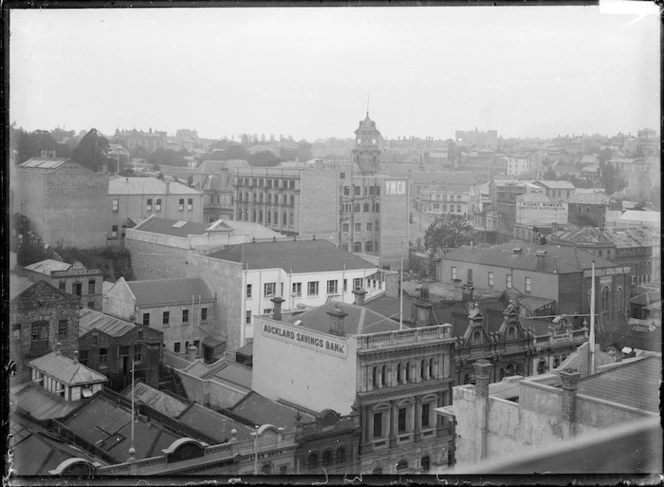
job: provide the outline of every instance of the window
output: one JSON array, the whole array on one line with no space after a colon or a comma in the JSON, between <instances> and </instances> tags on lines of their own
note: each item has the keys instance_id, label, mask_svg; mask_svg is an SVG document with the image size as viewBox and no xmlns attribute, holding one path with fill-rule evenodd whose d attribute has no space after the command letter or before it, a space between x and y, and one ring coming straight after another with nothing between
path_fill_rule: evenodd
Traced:
<instances>
[{"instance_id":1,"label":"window","mask_svg":"<svg viewBox=\"0 0 664 487\"><path fill-rule=\"evenodd\" d=\"M245 322L247 324L251 324L251 318L252 316L251 311L246 311Z\"/></svg>"},{"instance_id":2,"label":"window","mask_svg":"<svg viewBox=\"0 0 664 487\"><path fill-rule=\"evenodd\" d=\"M290 198L290 205L293 206L294 206L294 195L291 195Z\"/></svg>"},{"instance_id":3,"label":"window","mask_svg":"<svg viewBox=\"0 0 664 487\"><path fill-rule=\"evenodd\" d=\"M353 289L358 289L362 287L362 278L354 278L353 281Z\"/></svg>"},{"instance_id":4,"label":"window","mask_svg":"<svg viewBox=\"0 0 664 487\"><path fill-rule=\"evenodd\" d=\"M355 196L360 196L361 189L360 186L353 185L353 191Z\"/></svg>"},{"instance_id":5,"label":"window","mask_svg":"<svg viewBox=\"0 0 664 487\"><path fill-rule=\"evenodd\" d=\"M403 407L405 408L399 408L398 413L398 431L399 433L406 432L407 430L407 408Z\"/></svg>"},{"instance_id":6,"label":"window","mask_svg":"<svg viewBox=\"0 0 664 487\"><path fill-rule=\"evenodd\" d=\"M286 225L287 223L287 213L284 211L282 214L282 225Z\"/></svg>"},{"instance_id":7,"label":"window","mask_svg":"<svg viewBox=\"0 0 664 487\"><path fill-rule=\"evenodd\" d=\"M452 280L456 280L457 278L457 270L455 266L452 266L451 269L451 276Z\"/></svg>"},{"instance_id":8,"label":"window","mask_svg":"<svg viewBox=\"0 0 664 487\"><path fill-rule=\"evenodd\" d=\"M261 210L259 210L258 215L258 222L261 223L263 222L263 211Z\"/></svg>"},{"instance_id":9,"label":"window","mask_svg":"<svg viewBox=\"0 0 664 487\"><path fill-rule=\"evenodd\" d=\"M178 210L180 211L184 211L184 199L182 198L179 199Z\"/></svg>"},{"instance_id":10,"label":"window","mask_svg":"<svg viewBox=\"0 0 664 487\"><path fill-rule=\"evenodd\" d=\"M125 357L129 355L129 345L120 345L118 351L118 356L121 357Z\"/></svg>"},{"instance_id":11,"label":"window","mask_svg":"<svg viewBox=\"0 0 664 487\"><path fill-rule=\"evenodd\" d=\"M361 224L360 222L356 222L355 225L355 230L356 232L360 232L361 230Z\"/></svg>"},{"instance_id":12,"label":"window","mask_svg":"<svg viewBox=\"0 0 664 487\"><path fill-rule=\"evenodd\" d=\"M114 199L112 203L112 210L115 214L116 213L119 211L119 201L118 199Z\"/></svg>"},{"instance_id":13,"label":"window","mask_svg":"<svg viewBox=\"0 0 664 487\"><path fill-rule=\"evenodd\" d=\"M428 455L423 457L420 460L421 468L423 473L428 473L428 472L430 468L430 458Z\"/></svg>"},{"instance_id":14,"label":"window","mask_svg":"<svg viewBox=\"0 0 664 487\"><path fill-rule=\"evenodd\" d=\"M291 180L290 182L289 180L289 187L290 189L294 189L295 187L295 181Z\"/></svg>"},{"instance_id":15,"label":"window","mask_svg":"<svg viewBox=\"0 0 664 487\"><path fill-rule=\"evenodd\" d=\"M247 285L246 286L246 298L248 299L252 298L252 286L253 285L249 284Z\"/></svg>"},{"instance_id":16,"label":"window","mask_svg":"<svg viewBox=\"0 0 664 487\"><path fill-rule=\"evenodd\" d=\"M297 282L292 284L292 292L294 297L301 297L302 293L302 283Z\"/></svg>"},{"instance_id":17,"label":"window","mask_svg":"<svg viewBox=\"0 0 664 487\"><path fill-rule=\"evenodd\" d=\"M382 419L383 413L381 412L376 412L373 416L373 434L374 438L380 438L383 436L382 431Z\"/></svg>"},{"instance_id":18,"label":"window","mask_svg":"<svg viewBox=\"0 0 664 487\"><path fill-rule=\"evenodd\" d=\"M372 252L373 250L373 242L369 241L368 241L366 242L365 243L365 252Z\"/></svg>"},{"instance_id":19,"label":"window","mask_svg":"<svg viewBox=\"0 0 664 487\"><path fill-rule=\"evenodd\" d=\"M113 238L116 238L118 235L118 226L116 225L112 225L112 231L111 233Z\"/></svg>"},{"instance_id":20,"label":"window","mask_svg":"<svg viewBox=\"0 0 664 487\"><path fill-rule=\"evenodd\" d=\"M365 213L369 212L369 205L368 203L364 203L363 208L363 210Z\"/></svg>"},{"instance_id":21,"label":"window","mask_svg":"<svg viewBox=\"0 0 664 487\"><path fill-rule=\"evenodd\" d=\"M513 275L510 274L506 275L506 287L507 289L511 289L512 287L512 276Z\"/></svg>"},{"instance_id":22,"label":"window","mask_svg":"<svg viewBox=\"0 0 664 487\"><path fill-rule=\"evenodd\" d=\"M332 458L333 454L332 450L328 449L327 449L323 451L322 458L322 464L325 468L326 467L330 466L332 463Z\"/></svg>"},{"instance_id":23,"label":"window","mask_svg":"<svg viewBox=\"0 0 664 487\"><path fill-rule=\"evenodd\" d=\"M184 323L188 323L189 321L189 310L187 309L183 309L182 312L182 322Z\"/></svg>"},{"instance_id":24,"label":"window","mask_svg":"<svg viewBox=\"0 0 664 487\"><path fill-rule=\"evenodd\" d=\"M66 320L59 320L58 325L58 338L60 339L64 339L67 337L68 331L68 321Z\"/></svg>"},{"instance_id":25,"label":"window","mask_svg":"<svg viewBox=\"0 0 664 487\"><path fill-rule=\"evenodd\" d=\"M170 314L170 312L168 311L164 311L163 314L162 324L167 325L169 324Z\"/></svg>"},{"instance_id":26,"label":"window","mask_svg":"<svg viewBox=\"0 0 664 487\"><path fill-rule=\"evenodd\" d=\"M21 325L22 324L13 324L12 327L12 335L14 339L20 339Z\"/></svg>"},{"instance_id":27,"label":"window","mask_svg":"<svg viewBox=\"0 0 664 487\"><path fill-rule=\"evenodd\" d=\"M336 455L336 464L340 465L341 464L345 463L346 459L346 451L344 446L341 446L337 448Z\"/></svg>"},{"instance_id":28,"label":"window","mask_svg":"<svg viewBox=\"0 0 664 487\"><path fill-rule=\"evenodd\" d=\"M309 468L309 469L314 470L318 468L318 454L315 452L313 452L309 454L307 463Z\"/></svg>"},{"instance_id":29,"label":"window","mask_svg":"<svg viewBox=\"0 0 664 487\"><path fill-rule=\"evenodd\" d=\"M358 203L359 204L354 204L353 207L353 212L359 213L360 211L360 204Z\"/></svg>"},{"instance_id":30,"label":"window","mask_svg":"<svg viewBox=\"0 0 664 487\"><path fill-rule=\"evenodd\" d=\"M98 334L94 333L92 336L92 345L96 346L97 344L98 346Z\"/></svg>"},{"instance_id":31,"label":"window","mask_svg":"<svg viewBox=\"0 0 664 487\"><path fill-rule=\"evenodd\" d=\"M95 294L95 289L96 285L95 280L90 279L88 283L88 294Z\"/></svg>"},{"instance_id":32,"label":"window","mask_svg":"<svg viewBox=\"0 0 664 487\"><path fill-rule=\"evenodd\" d=\"M160 200L159 198L155 200L155 211L159 212L160 210L161 212L161 198Z\"/></svg>"},{"instance_id":33,"label":"window","mask_svg":"<svg viewBox=\"0 0 664 487\"><path fill-rule=\"evenodd\" d=\"M354 252L361 252L362 250L362 243L360 242L355 242L353 248L354 248Z\"/></svg>"},{"instance_id":34,"label":"window","mask_svg":"<svg viewBox=\"0 0 664 487\"><path fill-rule=\"evenodd\" d=\"M193 209L193 198L188 198L188 202L187 207L188 211L192 211Z\"/></svg>"},{"instance_id":35,"label":"window","mask_svg":"<svg viewBox=\"0 0 664 487\"><path fill-rule=\"evenodd\" d=\"M375 206L375 211L378 212L379 212L379 203L376 203Z\"/></svg>"},{"instance_id":36,"label":"window","mask_svg":"<svg viewBox=\"0 0 664 487\"><path fill-rule=\"evenodd\" d=\"M274 224L277 225L279 223L278 218L278 212L276 211L274 211Z\"/></svg>"},{"instance_id":37,"label":"window","mask_svg":"<svg viewBox=\"0 0 664 487\"><path fill-rule=\"evenodd\" d=\"M143 325L148 326L149 326L150 322L150 313L143 313L142 317L142 321Z\"/></svg>"},{"instance_id":38,"label":"window","mask_svg":"<svg viewBox=\"0 0 664 487\"><path fill-rule=\"evenodd\" d=\"M489 287L493 287L494 285L494 274L493 272L489 272L488 275L488 285Z\"/></svg>"},{"instance_id":39,"label":"window","mask_svg":"<svg viewBox=\"0 0 664 487\"><path fill-rule=\"evenodd\" d=\"M142 360L142 345L138 344L135 344L133 348L134 356L134 362L139 364Z\"/></svg>"},{"instance_id":40,"label":"window","mask_svg":"<svg viewBox=\"0 0 664 487\"><path fill-rule=\"evenodd\" d=\"M327 294L336 294L338 291L338 281L336 280L328 280L327 283Z\"/></svg>"},{"instance_id":41,"label":"window","mask_svg":"<svg viewBox=\"0 0 664 487\"><path fill-rule=\"evenodd\" d=\"M308 283L308 295L311 296L317 296L318 294L318 288L319 284L318 281L311 281L309 282Z\"/></svg>"},{"instance_id":42,"label":"window","mask_svg":"<svg viewBox=\"0 0 664 487\"><path fill-rule=\"evenodd\" d=\"M343 292L347 292L347 279L343 279Z\"/></svg>"},{"instance_id":43,"label":"window","mask_svg":"<svg viewBox=\"0 0 664 487\"><path fill-rule=\"evenodd\" d=\"M422 403L421 418L421 426L424 427L429 427L430 425L430 420L431 404L427 403L423 404Z\"/></svg>"},{"instance_id":44,"label":"window","mask_svg":"<svg viewBox=\"0 0 664 487\"><path fill-rule=\"evenodd\" d=\"M406 362L405 367L405 381L407 384L410 380L410 363L408 362Z\"/></svg>"},{"instance_id":45,"label":"window","mask_svg":"<svg viewBox=\"0 0 664 487\"><path fill-rule=\"evenodd\" d=\"M60 280L59 283L59 290L65 291L66 289L66 281L64 280Z\"/></svg>"},{"instance_id":46,"label":"window","mask_svg":"<svg viewBox=\"0 0 664 487\"><path fill-rule=\"evenodd\" d=\"M602 288L601 293L601 308L600 308L602 312L608 312L610 307L610 300L609 302L610 296L610 287L606 286Z\"/></svg>"},{"instance_id":47,"label":"window","mask_svg":"<svg viewBox=\"0 0 664 487\"><path fill-rule=\"evenodd\" d=\"M79 361L82 365L86 365L87 367L88 359L88 351L86 350L82 350L80 351L79 352Z\"/></svg>"},{"instance_id":48,"label":"window","mask_svg":"<svg viewBox=\"0 0 664 487\"><path fill-rule=\"evenodd\" d=\"M181 343L179 342L175 342L174 345L174 352L176 353L180 353L181 349Z\"/></svg>"},{"instance_id":49,"label":"window","mask_svg":"<svg viewBox=\"0 0 664 487\"><path fill-rule=\"evenodd\" d=\"M467 281L468 283L472 283L473 281L473 271L472 269L468 269L467 272Z\"/></svg>"},{"instance_id":50,"label":"window","mask_svg":"<svg viewBox=\"0 0 664 487\"><path fill-rule=\"evenodd\" d=\"M208 319L208 308L201 308L201 320L202 322L206 322Z\"/></svg>"},{"instance_id":51,"label":"window","mask_svg":"<svg viewBox=\"0 0 664 487\"><path fill-rule=\"evenodd\" d=\"M266 213L266 217L267 217L266 223L271 224L272 217L271 219L272 214L271 211L267 211Z\"/></svg>"},{"instance_id":52,"label":"window","mask_svg":"<svg viewBox=\"0 0 664 487\"><path fill-rule=\"evenodd\" d=\"M276 283L265 283L264 286L264 297L273 297L275 294Z\"/></svg>"},{"instance_id":53,"label":"window","mask_svg":"<svg viewBox=\"0 0 664 487\"><path fill-rule=\"evenodd\" d=\"M99 365L102 366L106 366L108 362L108 348L100 348L99 351Z\"/></svg>"},{"instance_id":54,"label":"window","mask_svg":"<svg viewBox=\"0 0 664 487\"><path fill-rule=\"evenodd\" d=\"M370 222L369 221L366 225L366 230L370 232L371 231L372 231L373 224Z\"/></svg>"},{"instance_id":55,"label":"window","mask_svg":"<svg viewBox=\"0 0 664 487\"><path fill-rule=\"evenodd\" d=\"M153 200L149 198L148 200L147 198L146 210L148 211L152 211L153 205Z\"/></svg>"},{"instance_id":56,"label":"window","mask_svg":"<svg viewBox=\"0 0 664 487\"><path fill-rule=\"evenodd\" d=\"M342 226L342 231L346 233L350 232L349 231L349 224L347 223L343 223Z\"/></svg>"},{"instance_id":57,"label":"window","mask_svg":"<svg viewBox=\"0 0 664 487\"><path fill-rule=\"evenodd\" d=\"M531 286L532 284L531 279L530 277L526 277L525 280L525 292L529 293L530 291L531 293Z\"/></svg>"}]
</instances>

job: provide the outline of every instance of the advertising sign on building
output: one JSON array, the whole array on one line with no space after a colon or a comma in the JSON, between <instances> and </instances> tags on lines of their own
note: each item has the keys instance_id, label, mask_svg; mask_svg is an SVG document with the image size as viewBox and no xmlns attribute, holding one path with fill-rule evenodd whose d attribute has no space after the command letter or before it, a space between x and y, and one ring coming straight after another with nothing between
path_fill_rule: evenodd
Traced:
<instances>
[{"instance_id":1,"label":"advertising sign on building","mask_svg":"<svg viewBox=\"0 0 664 487\"><path fill-rule=\"evenodd\" d=\"M293 330L292 328L265 321L261 324L261 331L262 335L280 340L289 343L295 344L301 347L341 357L347 357L347 345L344 340L336 339L326 336L322 336L308 330L303 330L299 329Z\"/></svg>"},{"instance_id":2,"label":"advertising sign on building","mask_svg":"<svg viewBox=\"0 0 664 487\"><path fill-rule=\"evenodd\" d=\"M403 180L385 180L385 196L406 196L407 192L407 181Z\"/></svg>"},{"instance_id":3,"label":"advertising sign on building","mask_svg":"<svg viewBox=\"0 0 664 487\"><path fill-rule=\"evenodd\" d=\"M517 201L516 206L516 223L524 225L534 225L532 226L554 223L566 224L568 220L568 207L567 203L538 201Z\"/></svg>"}]
</instances>

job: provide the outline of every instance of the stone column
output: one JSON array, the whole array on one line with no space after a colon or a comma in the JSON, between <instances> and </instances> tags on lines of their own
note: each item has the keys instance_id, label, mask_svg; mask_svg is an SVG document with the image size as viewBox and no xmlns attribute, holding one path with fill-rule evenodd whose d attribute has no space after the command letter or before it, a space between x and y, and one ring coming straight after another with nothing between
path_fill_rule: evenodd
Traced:
<instances>
[{"instance_id":1,"label":"stone column","mask_svg":"<svg viewBox=\"0 0 664 487\"><path fill-rule=\"evenodd\" d=\"M565 439L574 437L576 434L576 429L575 406L578 383L581 374L575 369L567 368L560 371L559 375L562 382L562 403L561 418L566 426L566 437Z\"/></svg>"},{"instance_id":2,"label":"stone column","mask_svg":"<svg viewBox=\"0 0 664 487\"><path fill-rule=\"evenodd\" d=\"M422 435L421 428L422 430L421 418L422 420L422 408L421 397L417 395L414 407L414 414L415 416L414 421L414 441L417 442L421 441Z\"/></svg>"},{"instance_id":3,"label":"stone column","mask_svg":"<svg viewBox=\"0 0 664 487\"><path fill-rule=\"evenodd\" d=\"M487 458L487 429L488 407L488 397L491 363L486 360L479 360L474 364L475 374L475 430L474 435L475 459L476 463Z\"/></svg>"},{"instance_id":4,"label":"stone column","mask_svg":"<svg viewBox=\"0 0 664 487\"><path fill-rule=\"evenodd\" d=\"M377 366L377 370L376 374L377 380L377 388L379 388L379 389L383 387L383 377L382 366Z\"/></svg>"},{"instance_id":5,"label":"stone column","mask_svg":"<svg viewBox=\"0 0 664 487\"><path fill-rule=\"evenodd\" d=\"M390 427L389 446L391 448L395 446L397 442L398 418L398 409L395 402L392 402L389 413Z\"/></svg>"}]
</instances>

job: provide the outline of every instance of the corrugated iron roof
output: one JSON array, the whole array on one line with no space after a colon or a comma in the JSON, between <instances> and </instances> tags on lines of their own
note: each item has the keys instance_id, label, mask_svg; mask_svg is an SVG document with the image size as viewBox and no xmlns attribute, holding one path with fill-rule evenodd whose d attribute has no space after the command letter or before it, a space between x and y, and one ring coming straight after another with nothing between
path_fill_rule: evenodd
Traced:
<instances>
[{"instance_id":1,"label":"corrugated iron roof","mask_svg":"<svg viewBox=\"0 0 664 487\"><path fill-rule=\"evenodd\" d=\"M540 184L545 187L551 189L575 189L575 186L571 182L563 180L537 180L534 184Z\"/></svg>"},{"instance_id":2,"label":"corrugated iron roof","mask_svg":"<svg viewBox=\"0 0 664 487\"><path fill-rule=\"evenodd\" d=\"M79 312L79 338L90 331L95 330L102 332L110 336L119 337L124 335L134 329L137 325L88 308L81 308Z\"/></svg>"},{"instance_id":3,"label":"corrugated iron roof","mask_svg":"<svg viewBox=\"0 0 664 487\"><path fill-rule=\"evenodd\" d=\"M231 408L232 412L256 424L271 424L278 427L285 427L288 432L294 428L296 422L295 417L298 413L298 410L271 400L260 395L252 391L237 404ZM301 422L312 422L316 419L304 410L300 410Z\"/></svg>"},{"instance_id":4,"label":"corrugated iron roof","mask_svg":"<svg viewBox=\"0 0 664 487\"><path fill-rule=\"evenodd\" d=\"M69 160L65 158L32 158L27 161L21 164L20 163L20 167L29 168L50 169L54 169L59 167L63 164Z\"/></svg>"},{"instance_id":5,"label":"corrugated iron roof","mask_svg":"<svg viewBox=\"0 0 664 487\"><path fill-rule=\"evenodd\" d=\"M178 226L174 226L179 220L160 218L153 215L140 223L133 230L181 237L186 237L189 235L204 235L210 225L196 222L185 221L184 225Z\"/></svg>"},{"instance_id":6,"label":"corrugated iron roof","mask_svg":"<svg viewBox=\"0 0 664 487\"><path fill-rule=\"evenodd\" d=\"M47 375L68 386L88 384L103 382L107 381L107 377L80 363L66 357L58 352L53 352L33 360L29 363L30 367L34 368Z\"/></svg>"},{"instance_id":7,"label":"corrugated iron roof","mask_svg":"<svg viewBox=\"0 0 664 487\"><path fill-rule=\"evenodd\" d=\"M225 362L224 366L206 375L205 378L217 378L242 387L248 390L252 388L252 370L251 368L235 362Z\"/></svg>"},{"instance_id":8,"label":"corrugated iron roof","mask_svg":"<svg viewBox=\"0 0 664 487\"><path fill-rule=\"evenodd\" d=\"M214 294L203 280L199 278L182 278L178 279L165 279L138 281L130 281L126 283L136 298L136 306L143 307L181 303L192 303L192 297L197 304L200 296L201 302L206 302L215 298Z\"/></svg>"},{"instance_id":9,"label":"corrugated iron roof","mask_svg":"<svg viewBox=\"0 0 664 487\"><path fill-rule=\"evenodd\" d=\"M31 414L31 416L38 420L55 419L63 417L80 405L80 401L68 401L61 397L47 391L40 385L31 382L19 386L10 393L11 402L17 407Z\"/></svg>"},{"instance_id":10,"label":"corrugated iron roof","mask_svg":"<svg viewBox=\"0 0 664 487\"><path fill-rule=\"evenodd\" d=\"M150 177L119 177L109 180L108 190L109 195L166 195L166 183L158 179ZM199 191L177 182L170 182L168 193L178 195L201 195Z\"/></svg>"},{"instance_id":11,"label":"corrugated iron roof","mask_svg":"<svg viewBox=\"0 0 664 487\"><path fill-rule=\"evenodd\" d=\"M134 393L135 401L145 404L162 413L172 418L176 418L189 407L189 403L182 399L152 387L140 380L137 380L134 386ZM132 392L132 387L130 386L122 393L126 397L131 398Z\"/></svg>"},{"instance_id":12,"label":"corrugated iron roof","mask_svg":"<svg viewBox=\"0 0 664 487\"><path fill-rule=\"evenodd\" d=\"M224 415L194 402L188 409L177 418L181 423L189 426L214 439L220 444L228 442L232 437L231 432L234 428L237 432L236 438L240 441L248 440L252 438L250 428Z\"/></svg>"},{"instance_id":13,"label":"corrugated iron roof","mask_svg":"<svg viewBox=\"0 0 664 487\"><path fill-rule=\"evenodd\" d=\"M71 267L71 265L65 262L58 261L53 259L48 259L26 266L25 269L26 269L46 275L50 276L50 271L65 271Z\"/></svg>"}]
</instances>

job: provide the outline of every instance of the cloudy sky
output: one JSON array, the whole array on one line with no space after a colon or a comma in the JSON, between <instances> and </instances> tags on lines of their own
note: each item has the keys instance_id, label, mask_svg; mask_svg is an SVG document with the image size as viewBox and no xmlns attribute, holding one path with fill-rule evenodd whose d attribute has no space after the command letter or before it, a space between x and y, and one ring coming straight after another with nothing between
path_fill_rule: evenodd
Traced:
<instances>
[{"instance_id":1,"label":"cloudy sky","mask_svg":"<svg viewBox=\"0 0 664 487\"><path fill-rule=\"evenodd\" d=\"M660 105L659 16L609 13L603 6L565 7L259 8L19 10L10 11L10 120L29 130L57 128L84 130L94 127L108 135L119 129L159 129L173 133L180 128L196 129L201 137L217 138L245 133L292 135L297 138L351 137L366 109L369 92L370 114L385 137L409 136L451 138L455 130L494 129L505 137L550 137L558 134L634 132L647 126L658 129ZM652 2L636 2L643 6L657 8Z\"/></svg>"}]
</instances>

